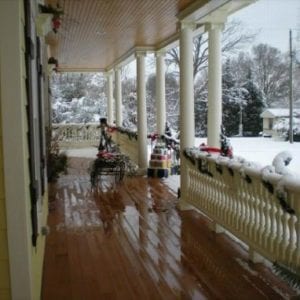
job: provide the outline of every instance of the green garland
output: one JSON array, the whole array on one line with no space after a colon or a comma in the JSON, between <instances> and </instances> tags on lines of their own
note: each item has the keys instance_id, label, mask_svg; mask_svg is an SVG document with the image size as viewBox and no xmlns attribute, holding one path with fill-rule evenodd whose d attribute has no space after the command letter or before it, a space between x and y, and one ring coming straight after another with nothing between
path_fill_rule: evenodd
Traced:
<instances>
[{"instance_id":1,"label":"green garland","mask_svg":"<svg viewBox=\"0 0 300 300\"><path fill-rule=\"evenodd\" d=\"M133 131L130 130L122 127L116 127L117 131L122 134L127 134L127 135L130 141L131 140L134 138L136 140L138 139L138 135L137 132Z\"/></svg>"},{"instance_id":2,"label":"green garland","mask_svg":"<svg viewBox=\"0 0 300 300\"><path fill-rule=\"evenodd\" d=\"M286 196L284 193L277 191L274 190L274 186L269 182L265 180L262 180L262 182L263 186L267 189L270 194L274 194L275 191L275 195L278 200L280 205L284 212L286 212L292 215L296 214L295 213L295 210L291 207L290 206L287 201Z\"/></svg>"},{"instance_id":3,"label":"green garland","mask_svg":"<svg viewBox=\"0 0 300 300\"><path fill-rule=\"evenodd\" d=\"M295 288L300 288L300 268L298 267L296 271L293 271L287 267L280 264L276 262L274 262L273 265L273 269L276 274L280 276L283 280L287 281L289 285Z\"/></svg>"},{"instance_id":4,"label":"green garland","mask_svg":"<svg viewBox=\"0 0 300 300\"><path fill-rule=\"evenodd\" d=\"M194 165L196 164L196 160L194 156L192 155L191 150L190 148L186 148L188 149L184 149L183 153L185 158L187 159Z\"/></svg>"}]
</instances>

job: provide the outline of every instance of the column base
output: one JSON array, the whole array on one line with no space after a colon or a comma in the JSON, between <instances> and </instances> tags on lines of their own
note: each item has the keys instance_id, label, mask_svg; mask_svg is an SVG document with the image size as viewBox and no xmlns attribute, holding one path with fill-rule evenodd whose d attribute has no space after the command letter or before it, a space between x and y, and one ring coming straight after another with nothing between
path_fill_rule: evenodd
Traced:
<instances>
[{"instance_id":1,"label":"column base","mask_svg":"<svg viewBox=\"0 0 300 300\"><path fill-rule=\"evenodd\" d=\"M137 172L136 173L137 176L143 176L147 175L147 168L138 168Z\"/></svg>"},{"instance_id":2,"label":"column base","mask_svg":"<svg viewBox=\"0 0 300 300\"><path fill-rule=\"evenodd\" d=\"M212 221L212 223L210 225L210 229L216 233L224 233L225 231L225 229L220 225L214 221Z\"/></svg>"},{"instance_id":3,"label":"column base","mask_svg":"<svg viewBox=\"0 0 300 300\"><path fill-rule=\"evenodd\" d=\"M258 253L251 247L250 246L248 252L249 256L249 260L254 263L262 263L264 260L263 256L262 256Z\"/></svg>"},{"instance_id":4,"label":"column base","mask_svg":"<svg viewBox=\"0 0 300 300\"><path fill-rule=\"evenodd\" d=\"M193 210L194 208L193 206L186 201L182 199L180 199L176 206L180 211Z\"/></svg>"}]
</instances>

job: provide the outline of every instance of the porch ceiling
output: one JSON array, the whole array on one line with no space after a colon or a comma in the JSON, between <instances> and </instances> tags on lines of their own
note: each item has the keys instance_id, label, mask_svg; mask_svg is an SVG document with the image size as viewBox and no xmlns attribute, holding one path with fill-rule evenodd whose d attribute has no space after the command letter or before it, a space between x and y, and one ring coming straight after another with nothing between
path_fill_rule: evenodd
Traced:
<instances>
[{"instance_id":1,"label":"porch ceiling","mask_svg":"<svg viewBox=\"0 0 300 300\"><path fill-rule=\"evenodd\" d=\"M119 61L127 56L132 51L138 47L144 48L157 49L161 47L164 42L171 39L176 35L178 18L177 16L192 4L204 5L210 1L206 0L94 0L62 0L60 2L64 12L62 19L62 24L57 34L50 33L46 38L50 46L51 55L58 59L61 70L95 70L106 71ZM57 4L57 0L48 0L47 3Z\"/></svg>"}]
</instances>

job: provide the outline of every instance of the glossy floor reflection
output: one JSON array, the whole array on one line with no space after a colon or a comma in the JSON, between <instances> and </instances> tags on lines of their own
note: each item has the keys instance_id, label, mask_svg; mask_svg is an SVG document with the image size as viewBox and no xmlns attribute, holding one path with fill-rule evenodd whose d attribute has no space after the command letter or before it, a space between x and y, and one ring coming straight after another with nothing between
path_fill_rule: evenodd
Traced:
<instances>
[{"instance_id":1,"label":"glossy floor reflection","mask_svg":"<svg viewBox=\"0 0 300 300\"><path fill-rule=\"evenodd\" d=\"M47 238L44 268L42 300L75 299L90 300L99 299L268 299L288 299L295 293L265 267L248 263L247 253L238 245L222 234L215 234L209 230L209 221L199 214L193 211L178 212L175 207L177 200L175 194L170 191L161 180L138 177L126 178L121 184L115 185L110 177L103 177L97 190L92 191L87 173L88 159L72 159L68 175L61 177L57 183L50 188L50 209L48 221L51 231Z\"/></svg>"}]
</instances>

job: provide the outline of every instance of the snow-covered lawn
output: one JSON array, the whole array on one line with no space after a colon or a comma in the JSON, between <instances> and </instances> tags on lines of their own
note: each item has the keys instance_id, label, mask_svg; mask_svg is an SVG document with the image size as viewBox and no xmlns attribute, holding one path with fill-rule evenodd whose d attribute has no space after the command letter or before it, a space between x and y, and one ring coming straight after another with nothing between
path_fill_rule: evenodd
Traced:
<instances>
[{"instance_id":1,"label":"snow-covered lawn","mask_svg":"<svg viewBox=\"0 0 300 300\"><path fill-rule=\"evenodd\" d=\"M291 153L293 158L288 167L291 171L300 174L300 142L295 142L291 144L288 142L280 141L276 141L270 138L259 137L249 138L235 137L229 139L233 148L233 154L244 158L249 161L260 163L262 166L271 165L274 158L277 154L283 151L287 151ZM202 142L206 143L207 138L197 138L195 144L198 147Z\"/></svg>"},{"instance_id":2,"label":"snow-covered lawn","mask_svg":"<svg viewBox=\"0 0 300 300\"><path fill-rule=\"evenodd\" d=\"M97 147L90 147L88 148L84 148L70 149L66 149L68 150L60 149L63 151L68 155L66 156L73 157L81 157L92 158L96 158L98 151Z\"/></svg>"}]
</instances>

